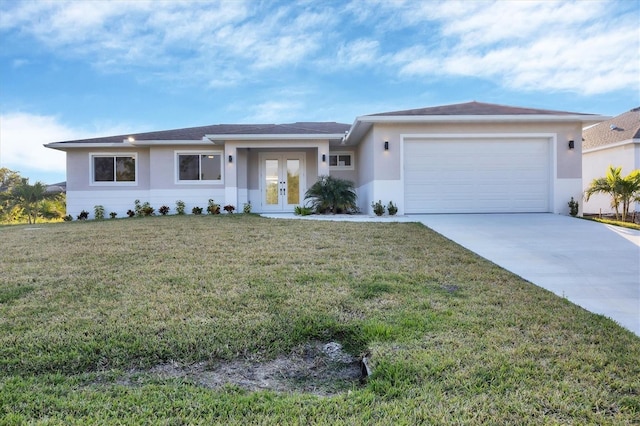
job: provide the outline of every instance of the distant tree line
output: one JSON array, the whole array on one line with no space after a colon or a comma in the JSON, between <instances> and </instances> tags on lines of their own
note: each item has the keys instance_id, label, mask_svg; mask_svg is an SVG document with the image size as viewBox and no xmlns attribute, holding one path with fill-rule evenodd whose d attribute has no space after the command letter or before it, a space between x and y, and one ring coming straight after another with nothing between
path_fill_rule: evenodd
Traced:
<instances>
[{"instance_id":1,"label":"distant tree line","mask_svg":"<svg viewBox=\"0 0 640 426\"><path fill-rule=\"evenodd\" d=\"M35 223L39 220L57 220L64 217L66 208L66 197L64 193L56 192L48 192L45 184L41 182L30 184L29 179L21 176L19 172L4 168L0 168L0 223Z\"/></svg>"}]
</instances>

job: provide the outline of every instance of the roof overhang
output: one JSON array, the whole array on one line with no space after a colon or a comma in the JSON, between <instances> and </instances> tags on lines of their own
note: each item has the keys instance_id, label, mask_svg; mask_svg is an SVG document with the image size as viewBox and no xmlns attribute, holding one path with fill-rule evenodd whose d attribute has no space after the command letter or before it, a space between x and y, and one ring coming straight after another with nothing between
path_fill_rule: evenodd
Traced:
<instances>
[{"instance_id":1,"label":"roof overhang","mask_svg":"<svg viewBox=\"0 0 640 426\"><path fill-rule=\"evenodd\" d=\"M622 141L614 143L593 147L594 148L583 149L582 154L594 152L601 151L627 145L636 145L634 144L640 145L640 139L636 138L633 139L629 139Z\"/></svg>"},{"instance_id":2,"label":"roof overhang","mask_svg":"<svg viewBox=\"0 0 640 426\"><path fill-rule=\"evenodd\" d=\"M594 124L612 118L607 116L584 114L532 114L524 115L514 114L510 115L424 115L400 116L380 115L376 116L370 115L357 117L344 141L346 143L351 142L353 137L357 141L367 133L375 123L394 124L401 124L410 123L414 124L423 123L511 123L558 123L569 122L587 124Z\"/></svg>"}]
</instances>

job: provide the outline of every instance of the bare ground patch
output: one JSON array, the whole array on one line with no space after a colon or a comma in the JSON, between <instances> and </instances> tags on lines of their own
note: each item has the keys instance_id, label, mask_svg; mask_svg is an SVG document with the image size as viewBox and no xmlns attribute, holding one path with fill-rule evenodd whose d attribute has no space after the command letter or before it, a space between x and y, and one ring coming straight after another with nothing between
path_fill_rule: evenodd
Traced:
<instances>
[{"instance_id":1,"label":"bare ground patch","mask_svg":"<svg viewBox=\"0 0 640 426\"><path fill-rule=\"evenodd\" d=\"M361 359L344 351L341 345L336 342L323 343L319 342L311 342L297 347L288 354L269 361L261 362L249 359L221 362L214 365L203 362L190 365L182 365L176 361L158 365L148 370L131 370L118 380L118 384L129 386L139 385L152 381L172 379L182 379L212 389L219 389L225 386L235 386L250 391L300 392L323 396L335 395L361 385L363 380Z\"/></svg>"}]
</instances>

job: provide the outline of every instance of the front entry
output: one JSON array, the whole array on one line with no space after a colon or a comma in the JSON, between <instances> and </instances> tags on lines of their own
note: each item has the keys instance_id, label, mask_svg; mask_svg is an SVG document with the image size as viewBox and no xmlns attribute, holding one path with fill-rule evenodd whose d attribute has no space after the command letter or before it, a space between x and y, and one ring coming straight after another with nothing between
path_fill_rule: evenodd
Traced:
<instances>
[{"instance_id":1,"label":"front entry","mask_svg":"<svg viewBox=\"0 0 640 426\"><path fill-rule=\"evenodd\" d=\"M295 152L297 153L260 153L260 162L261 168L260 172L262 211L267 212L293 212L294 207L302 204L305 188L305 157L304 153Z\"/></svg>"}]
</instances>

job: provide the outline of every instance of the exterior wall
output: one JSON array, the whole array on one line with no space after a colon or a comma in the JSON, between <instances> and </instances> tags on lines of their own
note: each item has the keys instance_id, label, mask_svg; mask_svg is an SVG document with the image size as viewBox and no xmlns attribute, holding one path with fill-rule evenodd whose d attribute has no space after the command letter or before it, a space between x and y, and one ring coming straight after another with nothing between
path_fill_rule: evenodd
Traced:
<instances>
[{"instance_id":1,"label":"exterior wall","mask_svg":"<svg viewBox=\"0 0 640 426\"><path fill-rule=\"evenodd\" d=\"M386 204L390 199L399 206L399 214L404 214L404 199L400 194L404 194L404 184L402 180L402 170L403 162L402 153L403 139L405 135L415 135L452 134L463 135L494 134L547 135L552 143L550 164L552 170L550 194L550 210L558 214L568 214L567 203L571 197L579 200L581 193L582 164L580 155L582 134L580 123L520 123L449 123L415 124L408 123L398 124L375 123L363 142L360 149L365 157L370 157L366 164L372 164L373 177L366 176L366 172L360 168L360 191L367 198L361 202L367 208L362 211L371 212L370 203L379 199ZM568 140L575 140L575 149L568 150ZM383 145L385 140L389 141L389 150L385 151Z\"/></svg>"},{"instance_id":2,"label":"exterior wall","mask_svg":"<svg viewBox=\"0 0 640 426\"><path fill-rule=\"evenodd\" d=\"M208 184L176 183L175 151L200 151L221 150L222 147L197 145L174 147L143 147L131 149L108 148L88 149L75 149L67 152L67 213L75 218L83 210L87 210L93 218L94 205L104 206L106 217L111 212L116 212L118 217L125 217L128 210L134 208L134 201L149 202L156 210L163 205L168 205L174 213L176 200L185 201L187 214L195 206L206 208L209 199L214 199L221 204L225 202L224 183ZM97 153L137 153L137 183L132 185L110 184L92 185L90 155Z\"/></svg>"},{"instance_id":3,"label":"exterior wall","mask_svg":"<svg viewBox=\"0 0 640 426\"><path fill-rule=\"evenodd\" d=\"M636 143L628 143L621 145L591 150L582 154L583 172L582 187L583 191L587 189L593 179L599 178L605 176L610 165L617 167L622 167L622 175L625 176L635 169L640 169L640 142ZM581 196L582 212L590 214L597 214L601 213L605 214L614 213L614 209L611 208L611 198L602 194L594 194L587 203ZM640 211L640 203L631 206L630 211Z\"/></svg>"},{"instance_id":4,"label":"exterior wall","mask_svg":"<svg viewBox=\"0 0 640 426\"><path fill-rule=\"evenodd\" d=\"M358 146L356 152L356 169L357 173L356 192L358 197L357 201L359 209L363 212L372 212L371 203L374 198L374 187L373 183L375 175L374 167L370 166L375 162L374 153L374 137L373 132L369 131L365 136Z\"/></svg>"}]
</instances>

